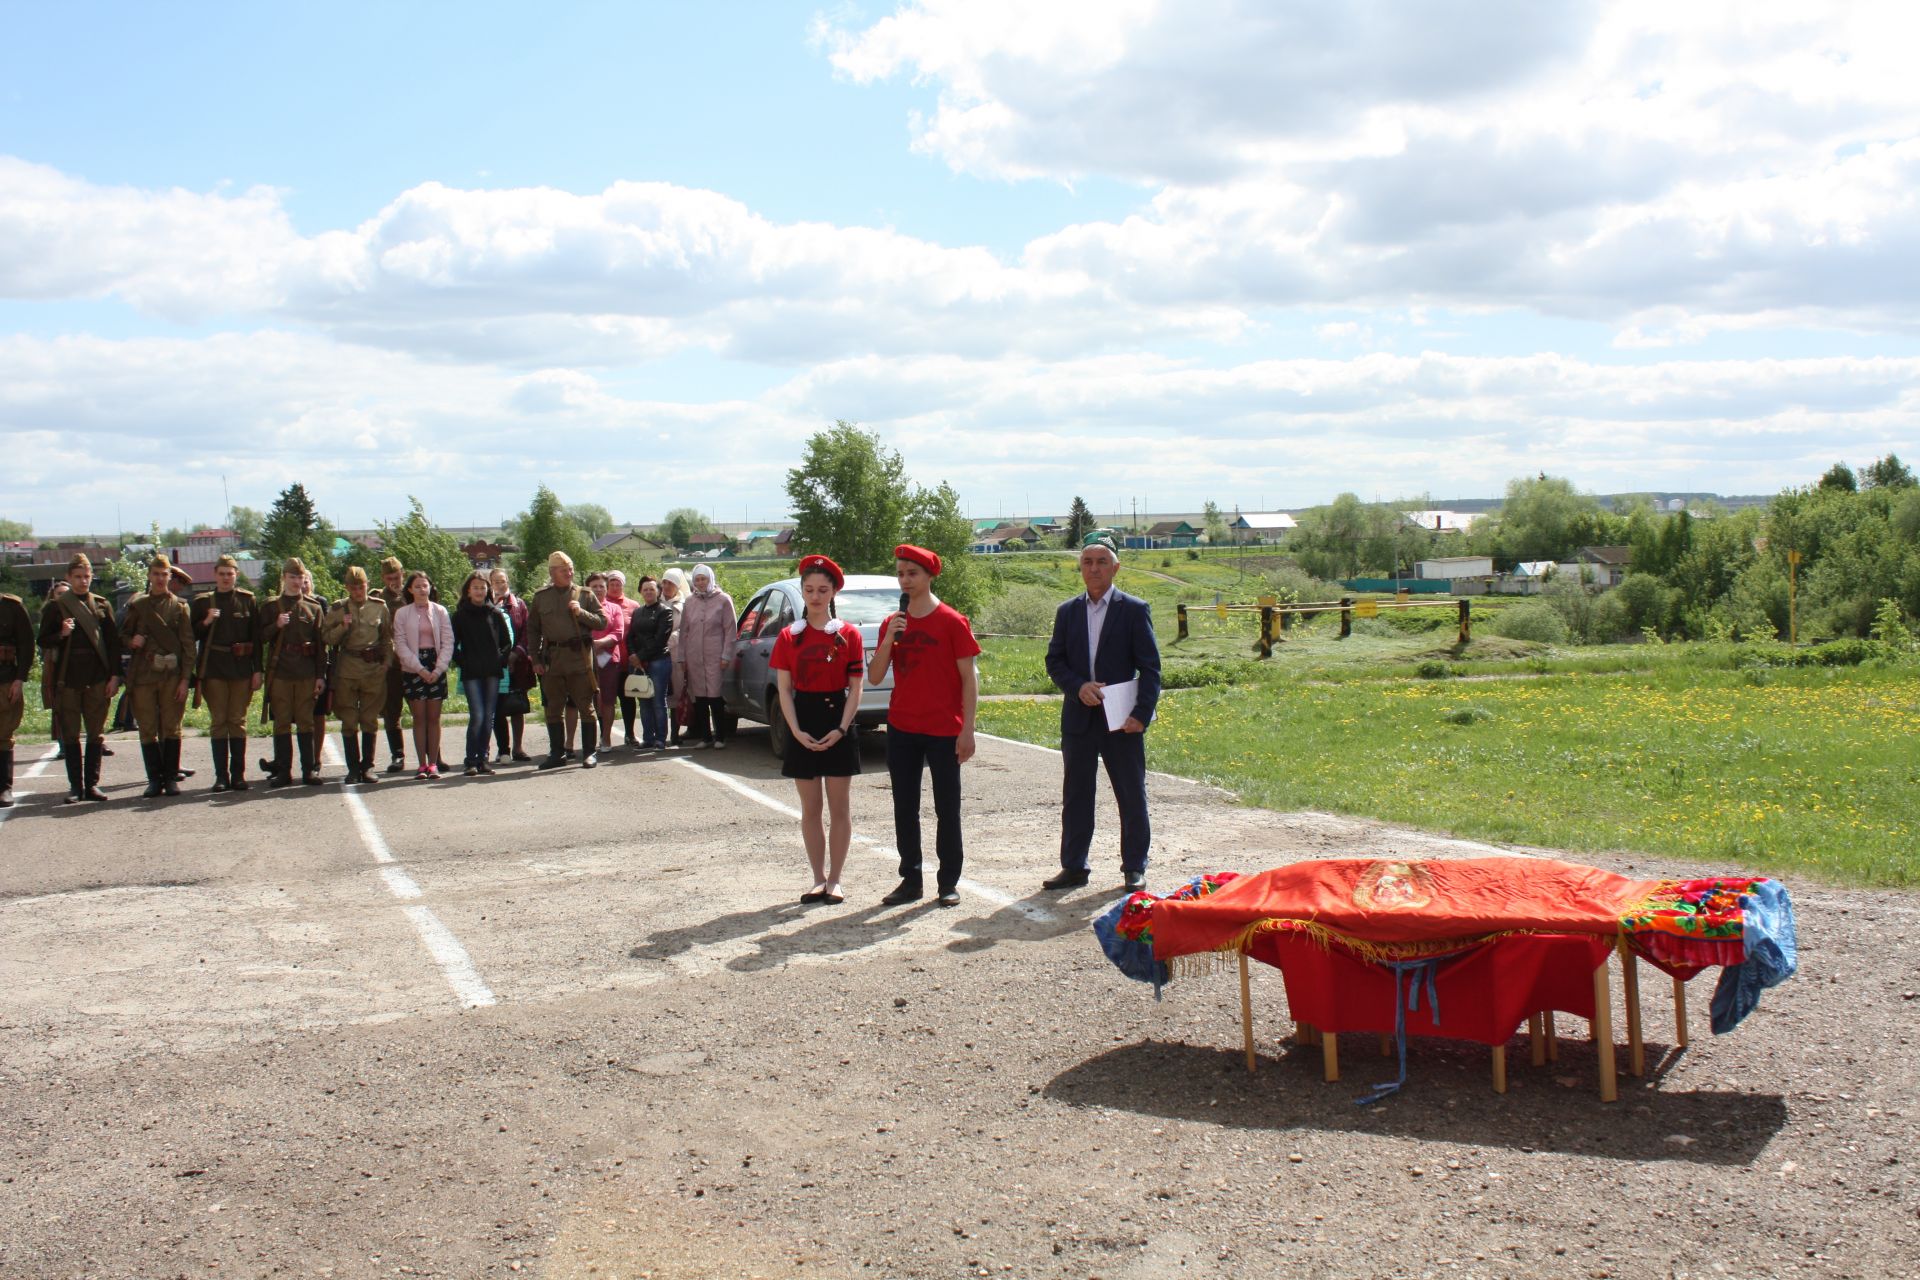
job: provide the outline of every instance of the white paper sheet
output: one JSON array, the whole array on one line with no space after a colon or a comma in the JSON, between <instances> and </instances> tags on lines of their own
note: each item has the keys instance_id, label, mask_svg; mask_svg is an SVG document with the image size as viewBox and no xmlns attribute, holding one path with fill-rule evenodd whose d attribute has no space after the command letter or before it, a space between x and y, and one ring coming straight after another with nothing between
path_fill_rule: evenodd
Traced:
<instances>
[{"instance_id":1,"label":"white paper sheet","mask_svg":"<svg viewBox=\"0 0 1920 1280\"><path fill-rule=\"evenodd\" d=\"M1103 705L1109 730L1118 731L1133 712L1138 697L1138 680L1134 679L1125 682L1106 684L1102 690Z\"/></svg>"}]
</instances>

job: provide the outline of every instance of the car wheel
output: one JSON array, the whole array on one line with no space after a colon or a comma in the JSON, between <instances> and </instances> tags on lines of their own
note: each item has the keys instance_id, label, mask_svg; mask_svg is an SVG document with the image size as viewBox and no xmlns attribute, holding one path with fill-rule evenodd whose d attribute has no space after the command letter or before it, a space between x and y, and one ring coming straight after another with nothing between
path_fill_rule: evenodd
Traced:
<instances>
[{"instance_id":1,"label":"car wheel","mask_svg":"<svg viewBox=\"0 0 1920 1280\"><path fill-rule=\"evenodd\" d=\"M767 704L767 722L769 726L769 739L773 757L783 760L792 745L791 734L782 714L777 693L768 695Z\"/></svg>"}]
</instances>

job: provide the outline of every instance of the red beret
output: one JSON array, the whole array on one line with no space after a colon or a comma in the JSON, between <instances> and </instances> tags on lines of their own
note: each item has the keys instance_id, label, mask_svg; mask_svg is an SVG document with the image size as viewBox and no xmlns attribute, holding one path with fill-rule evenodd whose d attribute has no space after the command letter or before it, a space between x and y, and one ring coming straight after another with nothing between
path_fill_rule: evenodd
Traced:
<instances>
[{"instance_id":1,"label":"red beret","mask_svg":"<svg viewBox=\"0 0 1920 1280\"><path fill-rule=\"evenodd\" d=\"M810 554L800 560L797 567L797 574L803 578L809 573L817 571L825 573L831 580L836 591L844 586L844 574L840 567L830 558L821 554Z\"/></svg>"},{"instance_id":2,"label":"red beret","mask_svg":"<svg viewBox=\"0 0 1920 1280\"><path fill-rule=\"evenodd\" d=\"M895 547L894 552L896 560L905 560L919 565L931 576L938 576L941 572L941 560L937 553L925 548L909 544L900 544Z\"/></svg>"}]
</instances>

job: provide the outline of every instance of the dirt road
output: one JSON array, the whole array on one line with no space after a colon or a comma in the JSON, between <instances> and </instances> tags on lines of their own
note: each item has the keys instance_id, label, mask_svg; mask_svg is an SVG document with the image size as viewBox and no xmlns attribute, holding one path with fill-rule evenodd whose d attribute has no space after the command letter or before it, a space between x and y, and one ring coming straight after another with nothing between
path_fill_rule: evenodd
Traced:
<instances>
[{"instance_id":1,"label":"dirt road","mask_svg":"<svg viewBox=\"0 0 1920 1280\"><path fill-rule=\"evenodd\" d=\"M384 785L358 800L337 786L223 797L140 803L137 751L109 760L110 805L58 806L59 766L34 776L0 832L0 1275L37 1277L253 1275L1019 1277L1906 1275L1920 1269L1913 1079L1920 900L1909 894L1826 891L1797 883L1804 970L1731 1037L1708 1036L1700 991L1692 1048L1673 1055L1665 994L1647 996L1652 1071L1601 1105L1583 1027L1549 1068L1516 1067L1504 1098L1489 1090L1484 1048L1417 1041L1407 1091L1377 1107L1353 1105L1393 1064L1353 1053L1341 1083L1321 1083L1317 1052L1292 1049L1278 975L1257 975L1262 1068L1243 1070L1234 979L1183 981L1161 1003L1106 964L1085 925L1117 892L1111 807L1096 851L1097 889L1041 894L1057 845L1058 758L1036 748L989 740L966 773L968 877L959 909L878 904L893 882L890 799L877 740L855 789L855 844L846 905L809 908L789 785L751 732L728 751L652 760L617 752L597 771ZM1215 867L1246 870L1331 853L1448 856L1481 848L1378 825L1241 808L1214 789L1157 778L1154 887ZM1634 861L1641 874L1697 870Z\"/></svg>"}]
</instances>

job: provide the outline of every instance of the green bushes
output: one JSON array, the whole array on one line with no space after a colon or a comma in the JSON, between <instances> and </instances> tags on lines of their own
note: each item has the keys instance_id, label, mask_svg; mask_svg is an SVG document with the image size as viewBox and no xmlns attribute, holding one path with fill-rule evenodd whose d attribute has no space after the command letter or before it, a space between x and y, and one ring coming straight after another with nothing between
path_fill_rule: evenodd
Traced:
<instances>
[{"instance_id":1,"label":"green bushes","mask_svg":"<svg viewBox=\"0 0 1920 1280\"><path fill-rule=\"evenodd\" d=\"M1571 633L1568 623L1559 610L1548 604L1532 600L1500 610L1487 627L1494 634L1508 638L1562 646L1570 641Z\"/></svg>"},{"instance_id":2,"label":"green bushes","mask_svg":"<svg viewBox=\"0 0 1920 1280\"><path fill-rule=\"evenodd\" d=\"M1001 594L990 600L980 614L980 629L990 634L1044 637L1050 635L1055 613L1060 601L1056 591L1037 585L1020 584L1007 587Z\"/></svg>"}]
</instances>

